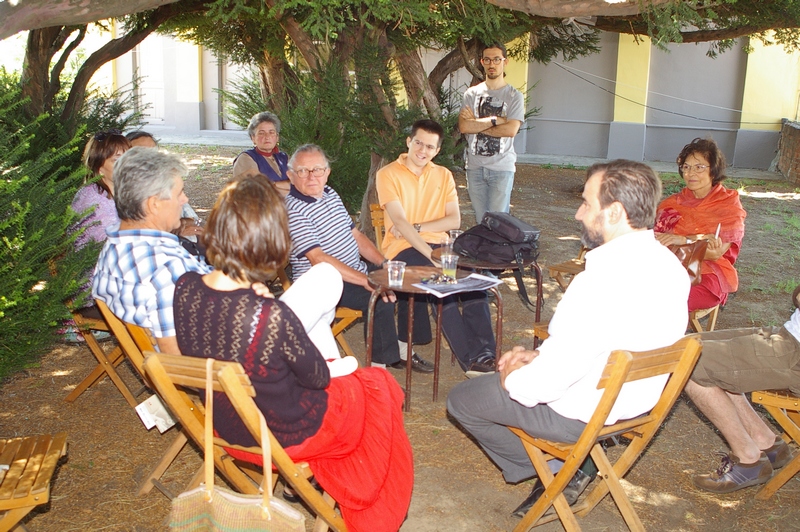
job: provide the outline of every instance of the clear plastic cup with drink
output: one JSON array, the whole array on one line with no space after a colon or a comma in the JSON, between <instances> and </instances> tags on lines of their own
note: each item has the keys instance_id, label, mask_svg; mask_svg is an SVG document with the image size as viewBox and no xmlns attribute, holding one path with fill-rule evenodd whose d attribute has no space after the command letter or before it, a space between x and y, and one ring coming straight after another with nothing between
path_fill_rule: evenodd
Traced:
<instances>
[{"instance_id":1,"label":"clear plastic cup with drink","mask_svg":"<svg viewBox=\"0 0 800 532\"><path fill-rule=\"evenodd\" d=\"M389 284L390 287L402 287L403 283L404 274L406 263L402 261L388 261L387 265Z\"/></svg>"},{"instance_id":2,"label":"clear plastic cup with drink","mask_svg":"<svg viewBox=\"0 0 800 532\"><path fill-rule=\"evenodd\" d=\"M451 253L446 254L442 254L440 260L442 267L442 273L446 276L456 279L456 275L458 259L458 255Z\"/></svg>"}]
</instances>

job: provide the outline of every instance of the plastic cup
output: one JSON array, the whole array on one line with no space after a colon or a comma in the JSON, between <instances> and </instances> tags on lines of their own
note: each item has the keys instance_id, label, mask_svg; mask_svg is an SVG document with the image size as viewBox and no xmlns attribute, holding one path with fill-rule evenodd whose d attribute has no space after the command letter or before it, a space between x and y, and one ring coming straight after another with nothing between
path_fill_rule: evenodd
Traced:
<instances>
[{"instance_id":1,"label":"plastic cup","mask_svg":"<svg viewBox=\"0 0 800 532\"><path fill-rule=\"evenodd\" d=\"M449 254L453 254L453 245L454 239L448 236L449 237L444 237L440 240L441 248L441 255Z\"/></svg>"},{"instance_id":2,"label":"plastic cup","mask_svg":"<svg viewBox=\"0 0 800 532\"><path fill-rule=\"evenodd\" d=\"M458 238L463 232L465 232L459 229L454 229L449 231L449 235L452 240L454 240Z\"/></svg>"},{"instance_id":3,"label":"plastic cup","mask_svg":"<svg viewBox=\"0 0 800 532\"><path fill-rule=\"evenodd\" d=\"M403 283L404 274L406 263L402 261L388 261L387 264L389 283L389 287L402 287Z\"/></svg>"},{"instance_id":4,"label":"plastic cup","mask_svg":"<svg viewBox=\"0 0 800 532\"><path fill-rule=\"evenodd\" d=\"M456 278L456 274L458 259L458 255L452 254L443 254L440 261L442 266L442 273L454 279Z\"/></svg>"}]
</instances>

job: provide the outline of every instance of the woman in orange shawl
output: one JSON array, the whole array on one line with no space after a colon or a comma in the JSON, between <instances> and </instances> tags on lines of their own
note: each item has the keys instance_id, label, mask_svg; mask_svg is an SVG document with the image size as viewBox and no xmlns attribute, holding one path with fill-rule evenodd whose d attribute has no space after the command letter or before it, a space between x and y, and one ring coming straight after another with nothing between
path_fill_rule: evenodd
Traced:
<instances>
[{"instance_id":1,"label":"woman in orange shawl","mask_svg":"<svg viewBox=\"0 0 800 532\"><path fill-rule=\"evenodd\" d=\"M726 165L724 155L713 140L696 138L684 147L677 159L679 172L686 185L684 189L662 201L659 206L655 228L656 238L664 245L683 244L700 238L708 240L708 247L701 268L701 283L691 287L688 304L689 310L710 308L726 302L728 294L738 289L738 276L734 264L739 253L744 233L744 221L746 214L735 190L726 189L720 182L726 178L724 171Z\"/></svg>"}]
</instances>

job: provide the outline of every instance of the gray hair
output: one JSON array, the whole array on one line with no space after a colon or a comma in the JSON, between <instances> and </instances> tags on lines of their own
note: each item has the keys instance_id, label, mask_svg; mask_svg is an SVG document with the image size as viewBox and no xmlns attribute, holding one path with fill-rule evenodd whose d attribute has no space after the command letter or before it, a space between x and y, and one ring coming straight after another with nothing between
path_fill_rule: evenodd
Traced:
<instances>
[{"instance_id":1,"label":"gray hair","mask_svg":"<svg viewBox=\"0 0 800 532\"><path fill-rule=\"evenodd\" d=\"M289 160L288 164L289 168L293 168L296 158L302 154L307 153L318 153L322 156L325 161L326 166L330 167L330 160L324 151L320 146L311 143L307 143L297 148Z\"/></svg>"},{"instance_id":2,"label":"gray hair","mask_svg":"<svg viewBox=\"0 0 800 532\"><path fill-rule=\"evenodd\" d=\"M248 134L251 139L255 136L255 132L259 125L264 122L269 122L274 125L277 133L280 134L281 122L277 115L270 112L262 112L254 115L250 121L247 130Z\"/></svg>"},{"instance_id":3,"label":"gray hair","mask_svg":"<svg viewBox=\"0 0 800 532\"><path fill-rule=\"evenodd\" d=\"M176 177L184 177L188 172L187 168L178 156L143 147L134 147L126 152L115 162L113 170L114 196L118 215L121 220L141 220L145 218L144 204L148 198L156 196L162 199L169 199Z\"/></svg>"}]
</instances>

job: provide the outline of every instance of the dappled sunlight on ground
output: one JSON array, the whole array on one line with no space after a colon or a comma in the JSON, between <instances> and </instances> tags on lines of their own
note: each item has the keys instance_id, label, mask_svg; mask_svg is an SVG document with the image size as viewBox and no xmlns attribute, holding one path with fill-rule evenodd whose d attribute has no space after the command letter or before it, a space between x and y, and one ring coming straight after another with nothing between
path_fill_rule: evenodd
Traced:
<instances>
[{"instance_id":1,"label":"dappled sunlight on ground","mask_svg":"<svg viewBox=\"0 0 800 532\"><path fill-rule=\"evenodd\" d=\"M760 199L794 200L800 200L800 193L796 193L788 192L784 193L780 192L751 192L743 189L739 189L738 192L740 196L745 196Z\"/></svg>"},{"instance_id":2,"label":"dappled sunlight on ground","mask_svg":"<svg viewBox=\"0 0 800 532\"><path fill-rule=\"evenodd\" d=\"M642 486L634 485L625 479L621 479L620 482L627 496L632 502L645 504L653 506L666 506L673 505L682 500L680 498L668 493L652 491Z\"/></svg>"}]
</instances>

